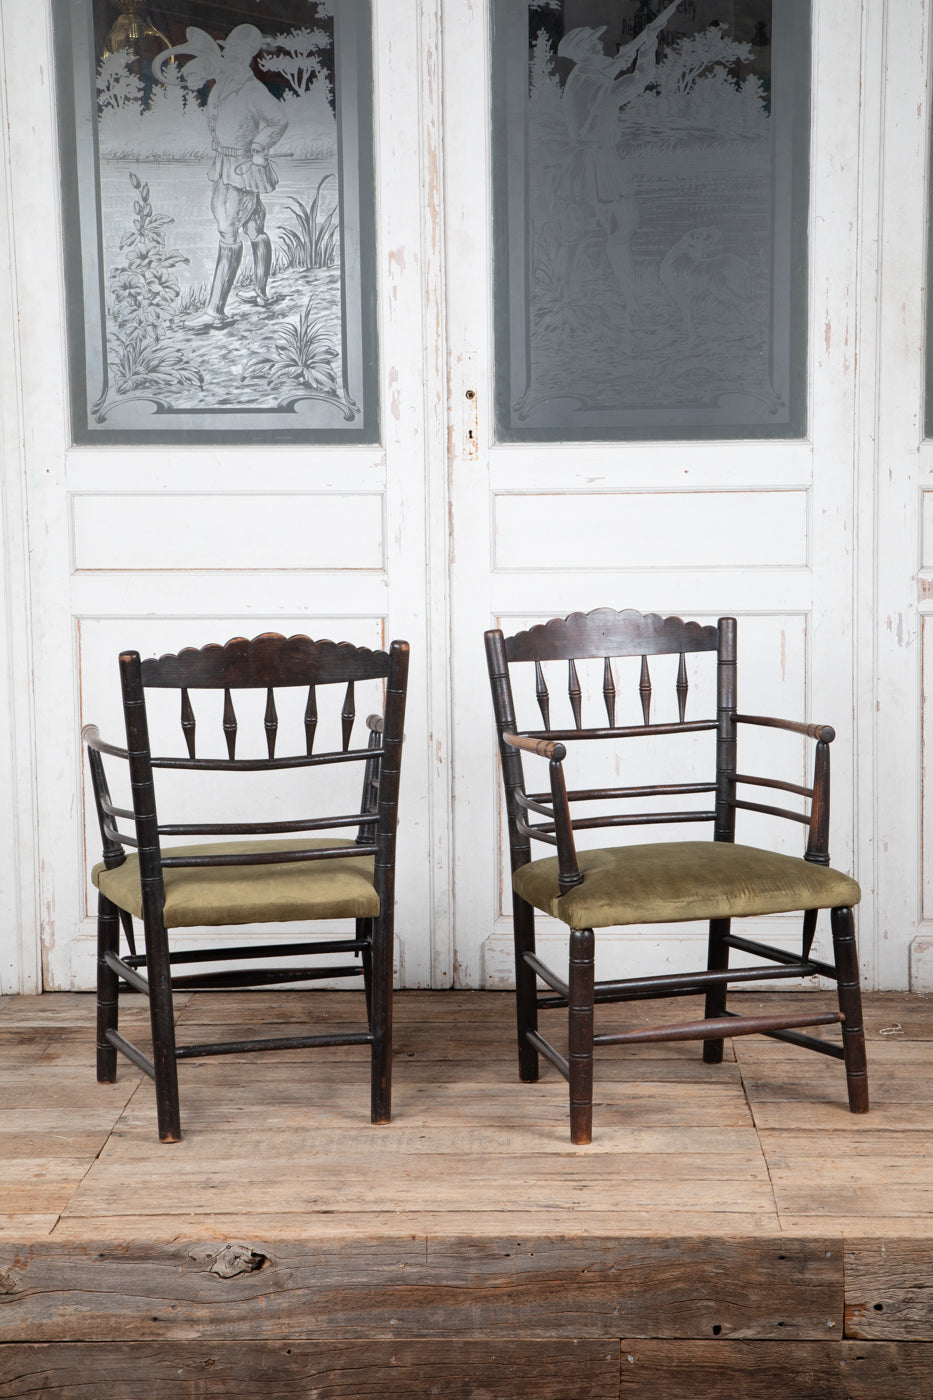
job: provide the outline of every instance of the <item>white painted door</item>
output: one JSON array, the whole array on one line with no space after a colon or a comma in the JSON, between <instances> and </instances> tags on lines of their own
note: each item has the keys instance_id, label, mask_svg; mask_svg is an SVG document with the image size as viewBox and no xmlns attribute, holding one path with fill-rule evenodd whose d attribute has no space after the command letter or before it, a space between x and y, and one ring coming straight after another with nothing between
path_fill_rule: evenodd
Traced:
<instances>
[{"instance_id":1,"label":"white painted door","mask_svg":"<svg viewBox=\"0 0 933 1400\"><path fill-rule=\"evenodd\" d=\"M587 418L576 366L569 362L563 391L547 361L556 317L581 317L600 335L599 297L584 287L586 267L617 317L618 339L606 334L589 355L594 382L602 361L619 366L619 342L630 356L649 355L658 320L673 327L667 370L673 376L683 360L715 356L727 334L754 345L742 329L748 303L712 311L696 280L753 270L749 247L728 258L731 210L709 203L702 160L663 167L663 140L683 137L658 117L653 160L628 174L618 163L619 120L661 79L652 68L633 89L612 89L614 131L600 135L599 93L617 78L616 51L641 31L635 5L444 4L444 116L448 171L448 333L451 361L451 583L457 976L464 985L503 986L511 977L511 914L507 855L480 641L484 628L500 624L507 633L553 616L604 605L708 619L739 615L741 709L835 723L833 855L842 868L852 868L857 839L854 810L854 591L855 297L857 262L860 32L850 3L815 0L809 52L813 57L807 295L806 431L768 437L766 410L744 438L731 427L720 439L712 416L690 441L674 413L639 436L637 411L613 440L598 441L604 398ZM702 965L704 932L683 926L604 936L605 975L631 975L670 963ZM523 372L501 387L503 295L517 299L528 342L507 342ZM703 226L685 234L670 205L657 214L659 170L706 213L680 216ZM771 120L779 113L780 64L793 60L785 30L786 52L773 55ZM723 7L692 5L685 33L697 34ZM552 426L567 404L548 409L548 396L578 395L569 414L578 431ZM508 113L492 142L475 140L497 108ZM778 44L780 8L762 4L759 10ZM788 169L778 154L773 187L788 198ZM520 232L492 238L504 206ZM570 326L564 347L584 347L590 329ZM861 938L866 970L874 965L870 919ZM494 185L501 177L508 197L496 207ZM690 43L720 43L710 29ZM784 757L804 771L802 751ZM790 257L775 236L773 257ZM693 287L682 268L693 257ZM496 271L508 262L508 287ZM556 923L544 937L564 938Z\"/></svg>"},{"instance_id":2,"label":"white painted door","mask_svg":"<svg viewBox=\"0 0 933 1400\"><path fill-rule=\"evenodd\" d=\"M22 911L24 933L4 963L2 990L93 986L95 909L86 874L99 849L79 744L80 724L91 721L120 742L117 653L130 647L148 655L269 630L305 633L380 647L399 636L411 642L412 660L399 858L398 969L402 984L425 985L436 970L431 930L446 924L446 799L442 782L445 704L432 679L427 600L444 592L445 551L433 481L442 480L441 369L437 362L436 206L424 201L420 158L431 126L421 16L415 0L372 7L374 179L361 193L375 208L375 286L362 289L377 305L379 415L375 442L356 445L182 440L166 445L108 439L73 446L65 322L62 219L73 207L62 196L53 54L62 14L49 0L5 0L0 18L6 150L5 173L11 275L2 307L5 354L3 442L9 487L3 499L7 539L22 552L8 554L11 690L17 727L9 753L10 819L21 840L8 874L13 906ZM137 220L157 214L155 187L133 169ZM215 324L191 327L204 344L237 314L231 289L226 308L207 306ZM242 225L252 244L262 244L255 226ZM202 170L196 197L208 203ZM343 248L348 265L355 255L352 239ZM211 260L219 244L211 222Z\"/></svg>"},{"instance_id":3,"label":"white painted door","mask_svg":"<svg viewBox=\"0 0 933 1400\"><path fill-rule=\"evenodd\" d=\"M813 0L804 437L593 440L504 441L495 428L492 64L496 41L486 0L375 0L373 30L379 444L348 447L71 445L51 0L4 0L0 10L4 217L0 224L0 428L4 606L0 618L9 722L0 752L0 811L11 838L0 850L0 891L10 922L0 942L0 991L91 985L94 935L85 875L98 836L82 815L86 794L77 730L87 719L118 728L115 657L118 649L163 650L270 627L375 641L407 636L413 655L400 854L399 975L405 985L501 985L510 978L510 916L492 721L483 667L482 632L606 604L704 618L739 614L743 706L835 723L833 857L863 881L860 944L865 971L882 985L906 986L910 949L919 986L930 979L932 880L922 856L921 821L931 823L921 778L921 637L933 600L928 512L931 462L923 428L923 283L928 192L929 14L910 0ZM692 936L674 930L607 941L619 967L697 955ZM279 509L288 522L317 522L319 547L312 555L252 527ZM659 267L679 236L648 256L632 243L636 268ZM578 0L575 26L600 27L597 0ZM680 307L683 334L706 335L689 304ZM614 252L624 275L625 237Z\"/></svg>"}]
</instances>

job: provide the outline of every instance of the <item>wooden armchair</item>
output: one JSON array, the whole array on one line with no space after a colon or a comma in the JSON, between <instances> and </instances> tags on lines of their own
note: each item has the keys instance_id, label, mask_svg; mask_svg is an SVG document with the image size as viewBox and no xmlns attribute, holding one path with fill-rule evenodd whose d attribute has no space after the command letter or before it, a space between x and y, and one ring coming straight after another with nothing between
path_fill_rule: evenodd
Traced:
<instances>
[{"instance_id":1,"label":"wooden armchair","mask_svg":"<svg viewBox=\"0 0 933 1400\"><path fill-rule=\"evenodd\" d=\"M844 1061L850 1110L868 1111L867 1073L852 909L861 896L856 882L828 865L830 727L736 713L736 619L722 617L716 627L629 611L599 610L558 619L506 638L499 628L486 633L486 649L507 802L512 870L520 1078L537 1080L540 1051L569 1081L572 1142L592 1141L593 1046L694 1039L703 1040L705 1062L722 1061L724 1037L760 1032ZM687 774L685 781L568 789L564 761L576 745L608 744L607 767L629 741L715 732L714 771ZM595 928L688 921L709 921L707 968L698 971L595 982ZM817 744L812 785L738 772L737 735L744 726L764 726L805 736ZM836 982L839 1010L738 1016L727 1007L728 986L818 975ZM611 1033L594 1033L594 1005L693 994L705 996L703 1019ZM712 827L712 840L624 844L577 851L574 833L593 829L703 822ZM803 858L734 842L738 810L768 814L804 825L807 837ZM800 910L803 916L801 951L795 954L733 932L732 919ZM687 655L708 652L716 667L716 715L688 721ZM649 656L679 655L676 679L677 721L650 723L652 689ZM569 971L562 974L545 965L535 951L535 910L569 925ZM612 658L641 657L639 687L643 723L616 725L617 693ZM601 660L606 722L584 727L578 662ZM512 679L521 667L532 667L543 727L520 728L516 715ZM572 727L553 726L544 663L566 661ZM538 1012L545 1008L565 1008L569 1019L569 1054L565 1057L538 1031ZM528 754L549 761L550 791L526 793L522 759ZM831 964L812 955L818 913L829 908L835 957ZM841 1043L801 1033L800 1027L842 1025ZM729 967L732 949L764 961L751 966ZM532 861L531 840L549 844L557 854ZM801 810L773 806L774 794L792 794Z\"/></svg>"},{"instance_id":2,"label":"wooden armchair","mask_svg":"<svg viewBox=\"0 0 933 1400\"><path fill-rule=\"evenodd\" d=\"M93 724L84 729L103 844L103 861L91 873L98 892L98 1080L114 1082L118 1050L155 1080L160 1140L171 1143L180 1139L177 1060L203 1055L363 1043L371 1048L371 1117L378 1124L390 1118L394 891L397 809L409 648L398 640L385 652L298 636L263 635L145 660L133 651L119 655L127 747L104 743ZM176 1045L172 988L231 988L360 975L364 978L368 1022L357 1031L206 1044ZM191 773L232 798L230 780L246 781L246 774L272 776L276 800L252 820L164 820L157 808L156 775ZM353 919L352 935L292 941L229 941L202 948L170 949L170 929ZM147 704L155 690L177 690L184 746L167 755L152 754ZM119 1033L119 990L125 986L148 995L152 1036L151 1057ZM192 695L200 691L222 691L223 757L197 757L199 727ZM239 691L266 692L262 739L250 756L237 757ZM281 754L276 692L301 687L298 705L301 751ZM356 711L355 686L371 681L383 713L369 715L363 746L352 745ZM340 747L315 753L320 708L331 694L339 705ZM113 804L104 759L127 763L133 810ZM292 770L307 770L299 811L283 817L278 789ZM175 966L274 959L277 963L176 976ZM278 965L283 960L320 955L353 955L336 966ZM137 951L133 918L143 921L144 951ZM321 795L326 772L327 796L340 792L339 804L327 808ZM129 951L120 952L121 922Z\"/></svg>"}]
</instances>

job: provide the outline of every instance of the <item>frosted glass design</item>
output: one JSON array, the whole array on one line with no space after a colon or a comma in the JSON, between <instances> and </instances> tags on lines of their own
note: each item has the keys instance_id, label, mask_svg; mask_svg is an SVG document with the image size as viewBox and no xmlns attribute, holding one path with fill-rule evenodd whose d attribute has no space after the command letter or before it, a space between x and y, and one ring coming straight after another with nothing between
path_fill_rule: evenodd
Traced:
<instances>
[{"instance_id":1,"label":"frosted glass design","mask_svg":"<svg viewBox=\"0 0 933 1400\"><path fill-rule=\"evenodd\" d=\"M248 8L218 0L53 0L63 169L73 433L76 442L269 441L373 442L377 436L370 27L369 0L258 0Z\"/></svg>"},{"instance_id":2,"label":"frosted glass design","mask_svg":"<svg viewBox=\"0 0 933 1400\"><path fill-rule=\"evenodd\" d=\"M493 0L496 418L498 440L630 439L804 436L806 428L806 230L808 190L810 0L677 0L664 6L631 0Z\"/></svg>"}]
</instances>

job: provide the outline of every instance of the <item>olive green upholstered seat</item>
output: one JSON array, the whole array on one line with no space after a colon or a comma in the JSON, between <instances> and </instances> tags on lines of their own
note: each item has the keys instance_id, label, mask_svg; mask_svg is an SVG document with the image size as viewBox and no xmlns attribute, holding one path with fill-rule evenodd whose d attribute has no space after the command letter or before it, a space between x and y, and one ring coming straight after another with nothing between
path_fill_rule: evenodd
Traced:
<instances>
[{"instance_id":1,"label":"olive green upholstered seat","mask_svg":"<svg viewBox=\"0 0 933 1400\"><path fill-rule=\"evenodd\" d=\"M853 911L861 896L857 882L829 863L829 747L835 732L826 725L741 713L737 701L737 621L723 617L714 625L606 608L552 619L506 638L499 628L486 632L486 651L508 815L520 1077L536 1081L541 1053L568 1079L572 1142L591 1142L594 1047L649 1041L700 1039L706 1063L721 1062L725 1037L760 1032L844 1061L849 1107L855 1113L869 1108ZM597 980L597 930L696 921L708 924L706 967L691 971L652 971ZM810 1005L742 1014L726 1002L731 987L776 982L787 978L835 982L838 1010ZM690 996L702 997L702 1010L684 1021L603 1029L609 1004L677 997L686 1008ZM767 758L777 751L764 731L783 731L781 754L793 753L793 735L800 745L791 776L748 769L738 736L757 725L757 751ZM536 949L536 912L558 919L569 928L567 970L546 964ZM793 823L806 841L800 857L754 843L763 817ZM785 922L780 946L766 941L760 919L790 913L803 916L799 953L787 950ZM614 828L701 830L706 825L709 839L610 842ZM567 1054L538 1029L544 1012L567 1014ZM656 657L673 682L667 697L655 695L651 672ZM819 910L830 911L831 952L816 943ZM686 717L692 685L705 696L706 716ZM840 1025L840 1042L803 1033L801 1027ZM542 771L527 790L524 766L548 763L549 792ZM811 782L803 782L806 744L815 742ZM749 826L751 840L735 841L738 817ZM566 666L566 695L553 688L561 665ZM582 831L596 847L578 850L576 833ZM750 959L744 966L730 966L733 949ZM628 696L619 689L625 675L632 681ZM584 709L601 711L584 724ZM640 960L651 942L641 940Z\"/></svg>"},{"instance_id":2,"label":"olive green upholstered seat","mask_svg":"<svg viewBox=\"0 0 933 1400\"><path fill-rule=\"evenodd\" d=\"M860 898L859 885L846 874L802 859L743 845L707 841L658 843L579 851L576 859L584 881L561 895L558 883L558 857L546 858L521 866L514 874L514 890L527 903L576 929L739 917L856 905Z\"/></svg>"},{"instance_id":3,"label":"olive green upholstered seat","mask_svg":"<svg viewBox=\"0 0 933 1400\"><path fill-rule=\"evenodd\" d=\"M381 901L374 884L372 855L349 859L342 858L267 865L193 866L163 868L163 921L166 928L225 925L353 917L366 918L378 916ZM92 883L115 905L140 919L144 918L138 856L129 855L123 865L108 871L103 862L92 869ZM162 853L173 857L235 854L332 848L338 843L352 850L352 843L300 838L283 840L243 841L169 847Z\"/></svg>"}]
</instances>

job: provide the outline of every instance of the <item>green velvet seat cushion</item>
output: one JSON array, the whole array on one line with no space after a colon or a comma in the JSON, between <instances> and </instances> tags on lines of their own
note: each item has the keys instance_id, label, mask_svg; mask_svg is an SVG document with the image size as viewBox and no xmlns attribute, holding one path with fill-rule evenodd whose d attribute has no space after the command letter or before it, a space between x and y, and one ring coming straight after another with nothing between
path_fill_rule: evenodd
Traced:
<instances>
[{"instance_id":1,"label":"green velvet seat cushion","mask_svg":"<svg viewBox=\"0 0 933 1400\"><path fill-rule=\"evenodd\" d=\"M581 851L577 858L584 882L561 896L558 885L558 861L556 857L533 861L514 872L513 887L526 902L577 929L745 916L856 905L860 898L859 884L841 872L797 858L737 844L706 841L658 843Z\"/></svg>"},{"instance_id":2,"label":"green velvet seat cushion","mask_svg":"<svg viewBox=\"0 0 933 1400\"><path fill-rule=\"evenodd\" d=\"M380 911L380 900L373 883L374 857L364 856L276 864L170 868L163 871L165 897L164 920L166 928L303 920L376 917ZM138 857L130 854L123 865L108 871L102 862L92 870L92 882L114 904L139 918L143 917ZM296 838L226 842L163 848L164 856L242 853L295 849L318 849L351 844L330 838Z\"/></svg>"}]
</instances>

